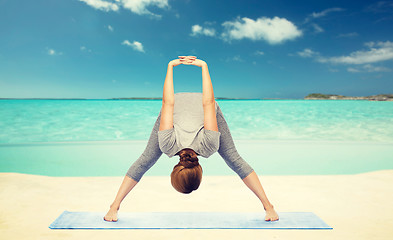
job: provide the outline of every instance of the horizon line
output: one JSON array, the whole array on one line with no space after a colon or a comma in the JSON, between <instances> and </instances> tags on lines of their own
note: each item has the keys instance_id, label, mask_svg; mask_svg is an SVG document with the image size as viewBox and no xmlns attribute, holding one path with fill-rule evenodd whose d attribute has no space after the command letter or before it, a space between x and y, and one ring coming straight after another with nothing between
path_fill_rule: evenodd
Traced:
<instances>
[{"instance_id":1,"label":"horizon line","mask_svg":"<svg viewBox=\"0 0 393 240\"><path fill-rule=\"evenodd\" d=\"M119 98L0 98L0 100L16 100L20 99L21 100L27 99L34 100L32 99L39 100L162 100L162 97L124 97ZM214 98L217 100L280 100L278 99L287 100L301 100L305 98L235 98L219 97Z\"/></svg>"},{"instance_id":2,"label":"horizon line","mask_svg":"<svg viewBox=\"0 0 393 240\"><path fill-rule=\"evenodd\" d=\"M312 93L302 98L240 98L220 97L216 97L215 100L299 100L324 99L328 100L333 98L329 97L340 97L334 100L339 100L345 98L361 98L369 98L373 97L384 96L389 98L393 98L393 94L380 94L365 96L347 96L335 94L326 94L316 93ZM43 97L41 98L0 98L0 100L24 100L28 99L33 100L162 100L162 97L127 97L105 98L47 98Z\"/></svg>"}]
</instances>

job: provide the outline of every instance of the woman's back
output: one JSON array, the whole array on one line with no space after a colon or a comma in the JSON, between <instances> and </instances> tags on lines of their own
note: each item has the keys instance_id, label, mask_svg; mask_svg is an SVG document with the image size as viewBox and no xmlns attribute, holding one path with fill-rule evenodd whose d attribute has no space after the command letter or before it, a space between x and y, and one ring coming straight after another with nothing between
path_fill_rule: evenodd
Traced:
<instances>
[{"instance_id":1,"label":"woman's back","mask_svg":"<svg viewBox=\"0 0 393 240\"><path fill-rule=\"evenodd\" d=\"M173 128L161 131L159 131L159 135L160 149L162 146L162 151L170 157L174 156L179 151L185 148L191 148L200 155L206 158L218 150L220 133L215 131L205 130L204 127L204 111L202 101L202 93L195 93L187 92L185 93L175 93L175 99L173 117ZM218 106L216 102L215 105L216 111Z\"/></svg>"}]
</instances>

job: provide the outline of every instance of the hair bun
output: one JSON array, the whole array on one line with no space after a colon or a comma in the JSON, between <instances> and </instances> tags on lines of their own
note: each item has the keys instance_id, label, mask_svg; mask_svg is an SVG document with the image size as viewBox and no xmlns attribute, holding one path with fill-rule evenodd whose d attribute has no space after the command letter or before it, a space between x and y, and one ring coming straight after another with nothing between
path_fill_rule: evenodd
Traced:
<instances>
[{"instance_id":1,"label":"hair bun","mask_svg":"<svg viewBox=\"0 0 393 240\"><path fill-rule=\"evenodd\" d=\"M185 161L190 159L191 157L192 156L188 153L185 153L181 155L180 158L180 159Z\"/></svg>"},{"instance_id":2,"label":"hair bun","mask_svg":"<svg viewBox=\"0 0 393 240\"><path fill-rule=\"evenodd\" d=\"M193 168L199 165L198 159L196 160L182 160L181 159L180 164L186 168Z\"/></svg>"},{"instance_id":3,"label":"hair bun","mask_svg":"<svg viewBox=\"0 0 393 240\"><path fill-rule=\"evenodd\" d=\"M195 152L191 149L184 149L179 152L180 160L180 164L186 168L192 168L199 165L198 159L196 156Z\"/></svg>"}]
</instances>

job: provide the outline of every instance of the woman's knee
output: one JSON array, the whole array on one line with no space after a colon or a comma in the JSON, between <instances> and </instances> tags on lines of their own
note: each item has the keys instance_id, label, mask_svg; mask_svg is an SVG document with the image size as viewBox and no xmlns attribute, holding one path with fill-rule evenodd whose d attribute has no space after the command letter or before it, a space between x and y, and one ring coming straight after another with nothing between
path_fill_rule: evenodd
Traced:
<instances>
[{"instance_id":1,"label":"woman's knee","mask_svg":"<svg viewBox=\"0 0 393 240\"><path fill-rule=\"evenodd\" d=\"M237 160L242 158L234 146L232 147L223 149L219 148L218 153L226 160L233 162L237 161Z\"/></svg>"}]
</instances>

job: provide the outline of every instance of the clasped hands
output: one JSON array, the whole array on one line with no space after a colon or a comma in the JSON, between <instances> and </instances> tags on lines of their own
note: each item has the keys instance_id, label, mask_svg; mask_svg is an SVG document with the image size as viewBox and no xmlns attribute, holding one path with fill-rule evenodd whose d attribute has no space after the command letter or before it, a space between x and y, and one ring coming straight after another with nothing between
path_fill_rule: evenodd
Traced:
<instances>
[{"instance_id":1,"label":"clasped hands","mask_svg":"<svg viewBox=\"0 0 393 240\"><path fill-rule=\"evenodd\" d=\"M205 61L198 59L194 56L177 56L180 58L176 59L175 59L169 62L169 65L174 66L172 67L177 66L181 64L188 65L194 65L200 67L204 66L202 65L207 65Z\"/></svg>"}]
</instances>

